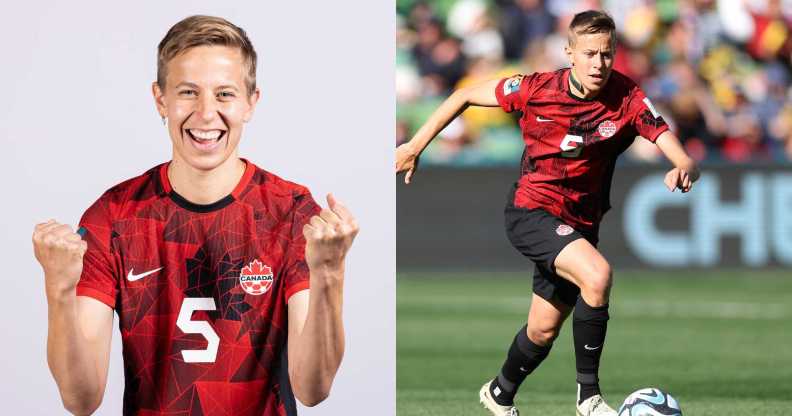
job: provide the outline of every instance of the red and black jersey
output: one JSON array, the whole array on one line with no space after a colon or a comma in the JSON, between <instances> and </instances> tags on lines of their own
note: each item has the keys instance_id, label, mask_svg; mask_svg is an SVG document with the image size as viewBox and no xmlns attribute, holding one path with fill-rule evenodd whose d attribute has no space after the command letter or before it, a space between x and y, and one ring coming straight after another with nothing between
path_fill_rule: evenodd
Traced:
<instances>
[{"instance_id":1,"label":"red and black jersey","mask_svg":"<svg viewBox=\"0 0 792 416\"><path fill-rule=\"evenodd\" d=\"M553 72L519 75L499 81L495 91L498 103L507 112L522 111L519 122L525 144L521 167L521 175L515 195L514 206L528 209L541 208L578 228L595 231L605 212L610 208L609 197L610 186L617 157L631 145L637 135L654 142L661 133L668 130L668 126L636 84L624 75L614 70L604 88L594 99L586 100L574 96L569 89L569 68Z\"/></svg>"},{"instance_id":2,"label":"red and black jersey","mask_svg":"<svg viewBox=\"0 0 792 416\"><path fill-rule=\"evenodd\" d=\"M247 162L243 177L230 195L214 203L202 206L188 201L174 191L168 182L167 163L153 168L142 175L111 188L86 211L80 223L88 248L76 294L95 298L117 310L122 338L125 372L124 415L210 415L267 416L296 414L294 397L289 384L287 361L287 302L292 295L309 287L309 274L304 257L303 225L320 210L305 187L290 183Z\"/></svg>"}]
</instances>

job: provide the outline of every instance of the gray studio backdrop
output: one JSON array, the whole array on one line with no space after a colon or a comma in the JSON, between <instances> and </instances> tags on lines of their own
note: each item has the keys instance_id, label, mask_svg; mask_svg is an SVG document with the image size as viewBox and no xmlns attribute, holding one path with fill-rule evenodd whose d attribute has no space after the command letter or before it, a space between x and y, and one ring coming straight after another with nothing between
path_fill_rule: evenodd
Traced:
<instances>
[{"instance_id":1,"label":"gray studio backdrop","mask_svg":"<svg viewBox=\"0 0 792 416\"><path fill-rule=\"evenodd\" d=\"M4 415L66 415L45 361L47 314L41 269L32 255L31 235L35 223L51 217L75 225L84 210L109 187L170 158L170 143L151 99L150 86L155 77L156 46L170 26L190 14L210 14L225 17L247 30L259 55L258 83L263 93L255 116L242 135L241 154L266 169L288 179L309 186L318 202L330 191L352 208L362 228L349 256L345 291L346 355L329 399L317 408L301 409L301 415L348 415L352 409L384 416L395 414L395 204L392 137L394 129L393 62L393 5L387 2L275 2L181 2L48 2L22 2L3 12L6 18L0 28L0 77L4 87L0 103L0 136L3 198L0 249L3 266L3 295L0 304L0 400ZM120 415L124 382L119 333L115 327L108 387L98 415Z\"/></svg>"}]
</instances>

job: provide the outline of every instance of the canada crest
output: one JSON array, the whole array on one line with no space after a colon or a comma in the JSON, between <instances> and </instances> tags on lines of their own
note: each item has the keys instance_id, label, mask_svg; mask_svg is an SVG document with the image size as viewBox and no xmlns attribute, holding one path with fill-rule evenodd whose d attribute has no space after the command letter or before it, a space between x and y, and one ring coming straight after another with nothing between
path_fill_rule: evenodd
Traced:
<instances>
[{"instance_id":1,"label":"canada crest","mask_svg":"<svg viewBox=\"0 0 792 416\"><path fill-rule=\"evenodd\" d=\"M598 131L601 136L607 138L611 137L617 132L617 125L613 121L607 120L601 123L598 127Z\"/></svg>"},{"instance_id":2,"label":"canada crest","mask_svg":"<svg viewBox=\"0 0 792 416\"><path fill-rule=\"evenodd\" d=\"M556 229L556 233L560 236L566 236L572 233L574 230L572 227L566 224L560 224Z\"/></svg>"},{"instance_id":3,"label":"canada crest","mask_svg":"<svg viewBox=\"0 0 792 416\"><path fill-rule=\"evenodd\" d=\"M241 269L240 278L240 284L245 292L252 295L261 295L265 293L271 288L273 281L273 276L272 269L257 259Z\"/></svg>"}]
</instances>

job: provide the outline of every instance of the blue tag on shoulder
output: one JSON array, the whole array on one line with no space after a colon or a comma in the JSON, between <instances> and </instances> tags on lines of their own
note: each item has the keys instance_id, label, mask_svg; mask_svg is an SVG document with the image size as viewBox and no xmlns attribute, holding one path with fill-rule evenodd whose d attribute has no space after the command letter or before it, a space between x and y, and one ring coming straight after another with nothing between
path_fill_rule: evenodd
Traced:
<instances>
[{"instance_id":1,"label":"blue tag on shoulder","mask_svg":"<svg viewBox=\"0 0 792 416\"><path fill-rule=\"evenodd\" d=\"M519 92L521 83L523 78L523 75L517 75L506 80L503 85L503 95L508 95L515 92Z\"/></svg>"},{"instance_id":2,"label":"blue tag on shoulder","mask_svg":"<svg viewBox=\"0 0 792 416\"><path fill-rule=\"evenodd\" d=\"M80 236L84 238L87 233L87 229L84 227L79 227L77 231L76 231Z\"/></svg>"}]
</instances>

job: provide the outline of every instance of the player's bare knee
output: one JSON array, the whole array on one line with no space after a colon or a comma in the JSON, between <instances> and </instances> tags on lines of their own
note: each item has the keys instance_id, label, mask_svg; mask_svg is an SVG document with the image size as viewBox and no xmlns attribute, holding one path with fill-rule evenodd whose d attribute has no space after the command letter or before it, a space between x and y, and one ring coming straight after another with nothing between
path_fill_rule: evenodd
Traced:
<instances>
[{"instance_id":1,"label":"player's bare knee","mask_svg":"<svg viewBox=\"0 0 792 416\"><path fill-rule=\"evenodd\" d=\"M605 295L609 292L612 285L612 271L610 265L606 262L603 264L598 266L597 270L595 273L594 285L597 292Z\"/></svg>"},{"instance_id":2,"label":"player's bare knee","mask_svg":"<svg viewBox=\"0 0 792 416\"><path fill-rule=\"evenodd\" d=\"M587 297L593 298L594 303L607 303L607 301L612 283L612 271L609 264L605 261L603 261L591 268L586 277L582 279L583 283L581 290ZM593 306L601 306L599 305L590 305Z\"/></svg>"},{"instance_id":3,"label":"player's bare knee","mask_svg":"<svg viewBox=\"0 0 792 416\"><path fill-rule=\"evenodd\" d=\"M549 345L558 337L559 333L559 328L554 328L549 327L545 328L528 328L527 333L529 339L535 344L541 346L545 346Z\"/></svg>"}]
</instances>

